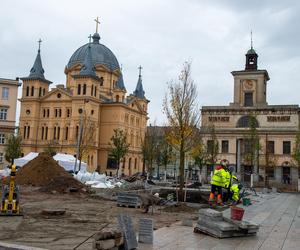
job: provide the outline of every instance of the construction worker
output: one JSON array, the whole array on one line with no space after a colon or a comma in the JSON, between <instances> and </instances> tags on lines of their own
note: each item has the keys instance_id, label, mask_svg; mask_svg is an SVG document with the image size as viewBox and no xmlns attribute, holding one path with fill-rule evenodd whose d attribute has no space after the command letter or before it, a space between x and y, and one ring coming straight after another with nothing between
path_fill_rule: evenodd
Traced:
<instances>
[{"instance_id":1,"label":"construction worker","mask_svg":"<svg viewBox=\"0 0 300 250\"><path fill-rule=\"evenodd\" d=\"M213 173L213 175L211 181L211 190L209 200L209 204L212 205L215 201L215 194L217 190L217 204L219 205L223 205L222 202L222 188L225 187L227 175L226 171L222 165L220 165L216 167Z\"/></svg>"},{"instance_id":2,"label":"construction worker","mask_svg":"<svg viewBox=\"0 0 300 250\"><path fill-rule=\"evenodd\" d=\"M232 179L230 188L229 193L229 200L230 200L236 203L238 202L240 198L240 194L239 193L243 186L243 185L238 183L238 180L236 176L232 175Z\"/></svg>"}]
</instances>

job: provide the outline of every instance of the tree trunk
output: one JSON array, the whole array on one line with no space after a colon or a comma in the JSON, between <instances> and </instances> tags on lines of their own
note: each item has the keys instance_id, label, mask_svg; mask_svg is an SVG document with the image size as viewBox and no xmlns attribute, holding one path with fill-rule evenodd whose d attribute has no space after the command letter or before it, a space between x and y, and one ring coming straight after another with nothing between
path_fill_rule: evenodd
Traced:
<instances>
[{"instance_id":1,"label":"tree trunk","mask_svg":"<svg viewBox=\"0 0 300 250\"><path fill-rule=\"evenodd\" d=\"M180 201L184 201L184 194L183 190L184 184L184 167L185 153L182 147L180 150L180 157L179 174L179 199Z\"/></svg>"},{"instance_id":2,"label":"tree trunk","mask_svg":"<svg viewBox=\"0 0 300 250\"><path fill-rule=\"evenodd\" d=\"M120 163L119 159L117 162L117 166L116 177L118 177L118 175Z\"/></svg>"}]
</instances>

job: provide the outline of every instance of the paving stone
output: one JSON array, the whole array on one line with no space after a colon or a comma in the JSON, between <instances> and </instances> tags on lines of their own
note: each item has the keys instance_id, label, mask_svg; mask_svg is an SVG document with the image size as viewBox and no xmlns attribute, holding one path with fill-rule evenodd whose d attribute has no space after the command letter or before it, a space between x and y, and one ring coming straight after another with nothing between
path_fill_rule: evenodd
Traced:
<instances>
[{"instance_id":1,"label":"paving stone","mask_svg":"<svg viewBox=\"0 0 300 250\"><path fill-rule=\"evenodd\" d=\"M135 232L134 231L131 217L127 215L121 214L118 216L118 220L120 228L122 231L124 236L125 250L127 250L136 249L138 245Z\"/></svg>"},{"instance_id":2,"label":"paving stone","mask_svg":"<svg viewBox=\"0 0 300 250\"><path fill-rule=\"evenodd\" d=\"M139 220L139 242L141 242L149 244L153 244L153 220L151 219L147 219L143 218Z\"/></svg>"}]
</instances>

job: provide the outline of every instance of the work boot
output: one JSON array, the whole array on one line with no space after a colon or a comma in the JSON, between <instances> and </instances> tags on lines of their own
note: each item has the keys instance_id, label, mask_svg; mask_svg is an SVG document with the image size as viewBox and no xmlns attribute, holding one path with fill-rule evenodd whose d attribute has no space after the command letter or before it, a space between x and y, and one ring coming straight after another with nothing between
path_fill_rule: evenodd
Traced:
<instances>
[{"instance_id":1,"label":"work boot","mask_svg":"<svg viewBox=\"0 0 300 250\"><path fill-rule=\"evenodd\" d=\"M217 203L219 206L223 206L223 204L221 194L218 194L217 199Z\"/></svg>"},{"instance_id":2,"label":"work boot","mask_svg":"<svg viewBox=\"0 0 300 250\"><path fill-rule=\"evenodd\" d=\"M214 193L210 193L209 200L209 202L208 202L211 209L213 207L215 202Z\"/></svg>"}]
</instances>

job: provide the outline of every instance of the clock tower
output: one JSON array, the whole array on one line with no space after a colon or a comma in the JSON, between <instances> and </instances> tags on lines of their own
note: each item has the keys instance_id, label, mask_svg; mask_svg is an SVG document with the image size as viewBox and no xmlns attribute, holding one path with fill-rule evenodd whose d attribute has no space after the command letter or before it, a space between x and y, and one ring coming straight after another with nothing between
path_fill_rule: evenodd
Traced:
<instances>
[{"instance_id":1,"label":"clock tower","mask_svg":"<svg viewBox=\"0 0 300 250\"><path fill-rule=\"evenodd\" d=\"M251 41L251 48L247 51L246 56L245 70L235 71L231 72L234 78L234 98L233 103L229 104L232 106L248 107L252 107L267 106L266 96L267 86L267 81L270 79L267 70L258 70L257 63L258 55L254 49Z\"/></svg>"}]
</instances>

